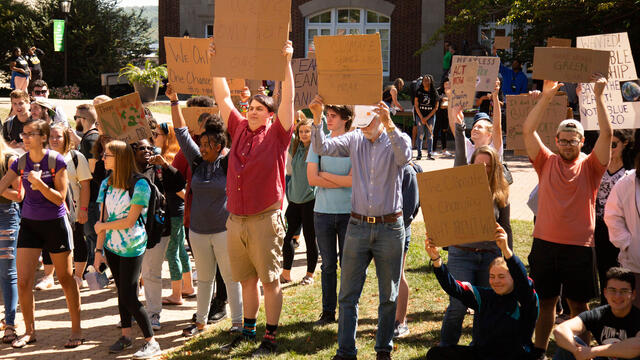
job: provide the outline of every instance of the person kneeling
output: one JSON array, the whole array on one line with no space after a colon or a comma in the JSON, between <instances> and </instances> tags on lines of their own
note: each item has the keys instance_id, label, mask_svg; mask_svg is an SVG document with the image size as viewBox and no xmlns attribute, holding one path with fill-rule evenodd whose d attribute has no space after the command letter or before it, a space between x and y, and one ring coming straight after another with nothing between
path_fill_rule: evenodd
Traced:
<instances>
[{"instance_id":1,"label":"person kneeling","mask_svg":"<svg viewBox=\"0 0 640 360\"><path fill-rule=\"evenodd\" d=\"M531 280L527 276L526 269L521 261L508 246L506 231L496 223L495 240L504 257L497 257L489 266L491 288L477 287L467 282L460 282L454 279L443 263L438 249L427 236L425 243L426 250L432 261L435 275L442 287L449 295L458 299L478 314L474 324L474 333L478 334L474 344L467 346L460 345L431 348L427 354L427 360L452 359L526 359L532 357L533 344L531 340L538 314L538 299Z\"/></svg>"}]
</instances>

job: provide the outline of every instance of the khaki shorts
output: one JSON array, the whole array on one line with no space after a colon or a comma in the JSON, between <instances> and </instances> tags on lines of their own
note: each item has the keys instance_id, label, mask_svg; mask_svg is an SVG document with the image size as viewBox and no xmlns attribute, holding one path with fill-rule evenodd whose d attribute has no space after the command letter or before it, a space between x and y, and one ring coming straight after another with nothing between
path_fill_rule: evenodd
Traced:
<instances>
[{"instance_id":1,"label":"khaki shorts","mask_svg":"<svg viewBox=\"0 0 640 360\"><path fill-rule=\"evenodd\" d=\"M240 282L257 276L264 283L271 283L279 278L282 266L281 261L283 241L285 234L284 226L280 209L265 212L257 215L245 216L230 214L226 223L228 252L231 260L232 281Z\"/></svg>"}]
</instances>

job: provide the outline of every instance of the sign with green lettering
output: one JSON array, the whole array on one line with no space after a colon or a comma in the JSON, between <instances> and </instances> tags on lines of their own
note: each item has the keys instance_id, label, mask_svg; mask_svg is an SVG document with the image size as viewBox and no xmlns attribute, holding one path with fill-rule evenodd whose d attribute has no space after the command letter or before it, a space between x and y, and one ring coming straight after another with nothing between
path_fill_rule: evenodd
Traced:
<instances>
[{"instance_id":1,"label":"sign with green lettering","mask_svg":"<svg viewBox=\"0 0 640 360\"><path fill-rule=\"evenodd\" d=\"M54 51L59 52L64 51L64 42L65 20L53 20L53 33Z\"/></svg>"}]
</instances>

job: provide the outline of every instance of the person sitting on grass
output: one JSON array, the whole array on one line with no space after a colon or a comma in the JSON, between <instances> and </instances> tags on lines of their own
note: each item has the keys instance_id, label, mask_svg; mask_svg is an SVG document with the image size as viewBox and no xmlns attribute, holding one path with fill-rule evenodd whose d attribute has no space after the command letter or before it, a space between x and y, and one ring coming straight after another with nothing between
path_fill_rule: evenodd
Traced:
<instances>
[{"instance_id":1,"label":"person sitting on grass","mask_svg":"<svg viewBox=\"0 0 640 360\"><path fill-rule=\"evenodd\" d=\"M427 352L427 360L454 359L529 359L533 348L532 337L538 314L538 300L532 280L528 278L524 265L508 246L508 236L504 229L496 223L495 240L504 257L497 257L489 266L491 288L477 287L467 282L462 282L455 280L443 263L439 250L428 236L425 242L426 251L433 263L435 275L443 289L451 296L457 298L478 314L474 322L474 332L477 336L472 345L466 346L461 345L434 347Z\"/></svg>"}]
</instances>

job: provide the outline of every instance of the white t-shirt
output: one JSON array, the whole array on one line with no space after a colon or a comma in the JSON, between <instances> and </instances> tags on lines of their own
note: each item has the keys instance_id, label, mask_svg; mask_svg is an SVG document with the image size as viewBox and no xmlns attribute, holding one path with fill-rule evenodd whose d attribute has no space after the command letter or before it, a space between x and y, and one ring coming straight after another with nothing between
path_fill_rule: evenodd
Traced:
<instances>
[{"instance_id":1,"label":"white t-shirt","mask_svg":"<svg viewBox=\"0 0 640 360\"><path fill-rule=\"evenodd\" d=\"M74 195L75 209L76 213L78 212L80 204L80 196L81 186L79 182L92 179L92 175L89 166L88 162L84 155L78 151L76 151L78 163L78 168L76 168L72 158L72 151L67 152L64 156L64 160L67 165L67 176Z\"/></svg>"},{"instance_id":2,"label":"white t-shirt","mask_svg":"<svg viewBox=\"0 0 640 360\"><path fill-rule=\"evenodd\" d=\"M467 163L471 165L471 159L475 150L475 146L471 141L470 139L465 136L466 153L467 159ZM504 145L503 147L502 145L500 149L495 149L493 142L492 142L488 145L492 147L497 151L500 158L500 161L503 161L503 151Z\"/></svg>"}]
</instances>

